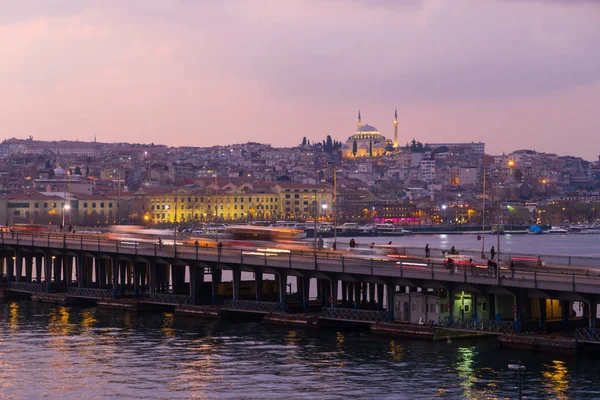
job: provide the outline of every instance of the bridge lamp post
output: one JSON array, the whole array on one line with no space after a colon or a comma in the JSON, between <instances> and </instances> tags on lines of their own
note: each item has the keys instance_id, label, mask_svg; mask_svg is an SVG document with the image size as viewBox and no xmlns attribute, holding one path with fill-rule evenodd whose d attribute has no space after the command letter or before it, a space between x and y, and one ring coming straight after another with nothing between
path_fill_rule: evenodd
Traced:
<instances>
[{"instance_id":1,"label":"bridge lamp post","mask_svg":"<svg viewBox=\"0 0 600 400\"><path fill-rule=\"evenodd\" d=\"M66 211L70 210L70 205L66 204L62 207L62 226L64 231L65 221L65 215Z\"/></svg>"}]
</instances>

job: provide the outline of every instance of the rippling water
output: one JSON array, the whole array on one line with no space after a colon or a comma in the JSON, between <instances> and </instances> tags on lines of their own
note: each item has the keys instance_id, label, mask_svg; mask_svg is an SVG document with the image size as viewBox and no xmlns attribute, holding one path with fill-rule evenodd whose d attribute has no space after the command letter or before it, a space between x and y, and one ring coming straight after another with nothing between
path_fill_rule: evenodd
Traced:
<instances>
[{"instance_id":1,"label":"rippling water","mask_svg":"<svg viewBox=\"0 0 600 400\"><path fill-rule=\"evenodd\" d=\"M175 398L274 399L337 399L346 398L369 399L493 398L514 397L516 393L516 375L507 371L507 365L520 357L527 370L524 376L524 392L529 399L582 399L599 398L600 361L495 349L495 340L433 342L373 337L367 333L328 332L266 326L260 323L227 323L175 316L170 313L132 313L92 308L63 307L23 301L0 303L0 398L54 398L59 399L136 398L171 399Z\"/></svg>"}]
</instances>

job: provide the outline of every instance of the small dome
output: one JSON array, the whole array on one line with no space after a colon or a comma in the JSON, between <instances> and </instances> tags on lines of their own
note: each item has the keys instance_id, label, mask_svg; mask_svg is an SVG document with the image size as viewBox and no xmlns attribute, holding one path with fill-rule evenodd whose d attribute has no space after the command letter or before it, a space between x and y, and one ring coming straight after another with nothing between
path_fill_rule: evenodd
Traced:
<instances>
[{"instance_id":1,"label":"small dome","mask_svg":"<svg viewBox=\"0 0 600 400\"><path fill-rule=\"evenodd\" d=\"M368 147L370 146L365 143L360 143L362 144L358 145L358 148L362 148L366 149L370 148Z\"/></svg>"},{"instance_id":2,"label":"small dome","mask_svg":"<svg viewBox=\"0 0 600 400\"><path fill-rule=\"evenodd\" d=\"M60 168L55 168L53 171L55 176L60 175L66 175L66 171L64 169Z\"/></svg>"},{"instance_id":3,"label":"small dome","mask_svg":"<svg viewBox=\"0 0 600 400\"><path fill-rule=\"evenodd\" d=\"M383 143L379 142L375 144L374 143L373 148L385 148L385 145Z\"/></svg>"},{"instance_id":4,"label":"small dome","mask_svg":"<svg viewBox=\"0 0 600 400\"><path fill-rule=\"evenodd\" d=\"M350 149L350 145L346 144L343 144L341 148L343 150L345 150Z\"/></svg>"}]
</instances>

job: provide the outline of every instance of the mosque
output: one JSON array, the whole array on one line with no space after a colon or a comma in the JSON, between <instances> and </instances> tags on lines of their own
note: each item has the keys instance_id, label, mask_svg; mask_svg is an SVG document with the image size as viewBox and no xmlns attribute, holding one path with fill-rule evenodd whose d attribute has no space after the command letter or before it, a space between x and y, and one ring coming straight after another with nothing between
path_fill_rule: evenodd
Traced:
<instances>
[{"instance_id":1,"label":"mosque","mask_svg":"<svg viewBox=\"0 0 600 400\"><path fill-rule=\"evenodd\" d=\"M368 124L362 125L360 109L358 115L357 131L351 136L348 139L342 147L343 156L347 158L379 157L398 150L398 127L397 110L395 110L394 117L394 137L393 141L384 137L376 128Z\"/></svg>"}]
</instances>

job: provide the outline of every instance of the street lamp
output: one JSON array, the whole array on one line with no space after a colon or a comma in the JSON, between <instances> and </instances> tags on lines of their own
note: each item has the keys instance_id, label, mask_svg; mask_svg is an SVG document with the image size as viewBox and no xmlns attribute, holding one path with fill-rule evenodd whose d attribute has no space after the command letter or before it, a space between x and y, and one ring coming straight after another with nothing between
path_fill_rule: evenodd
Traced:
<instances>
[{"instance_id":1,"label":"street lamp","mask_svg":"<svg viewBox=\"0 0 600 400\"><path fill-rule=\"evenodd\" d=\"M62 207L62 226L64 230L65 220L65 211L70 209L70 205L66 204Z\"/></svg>"}]
</instances>

